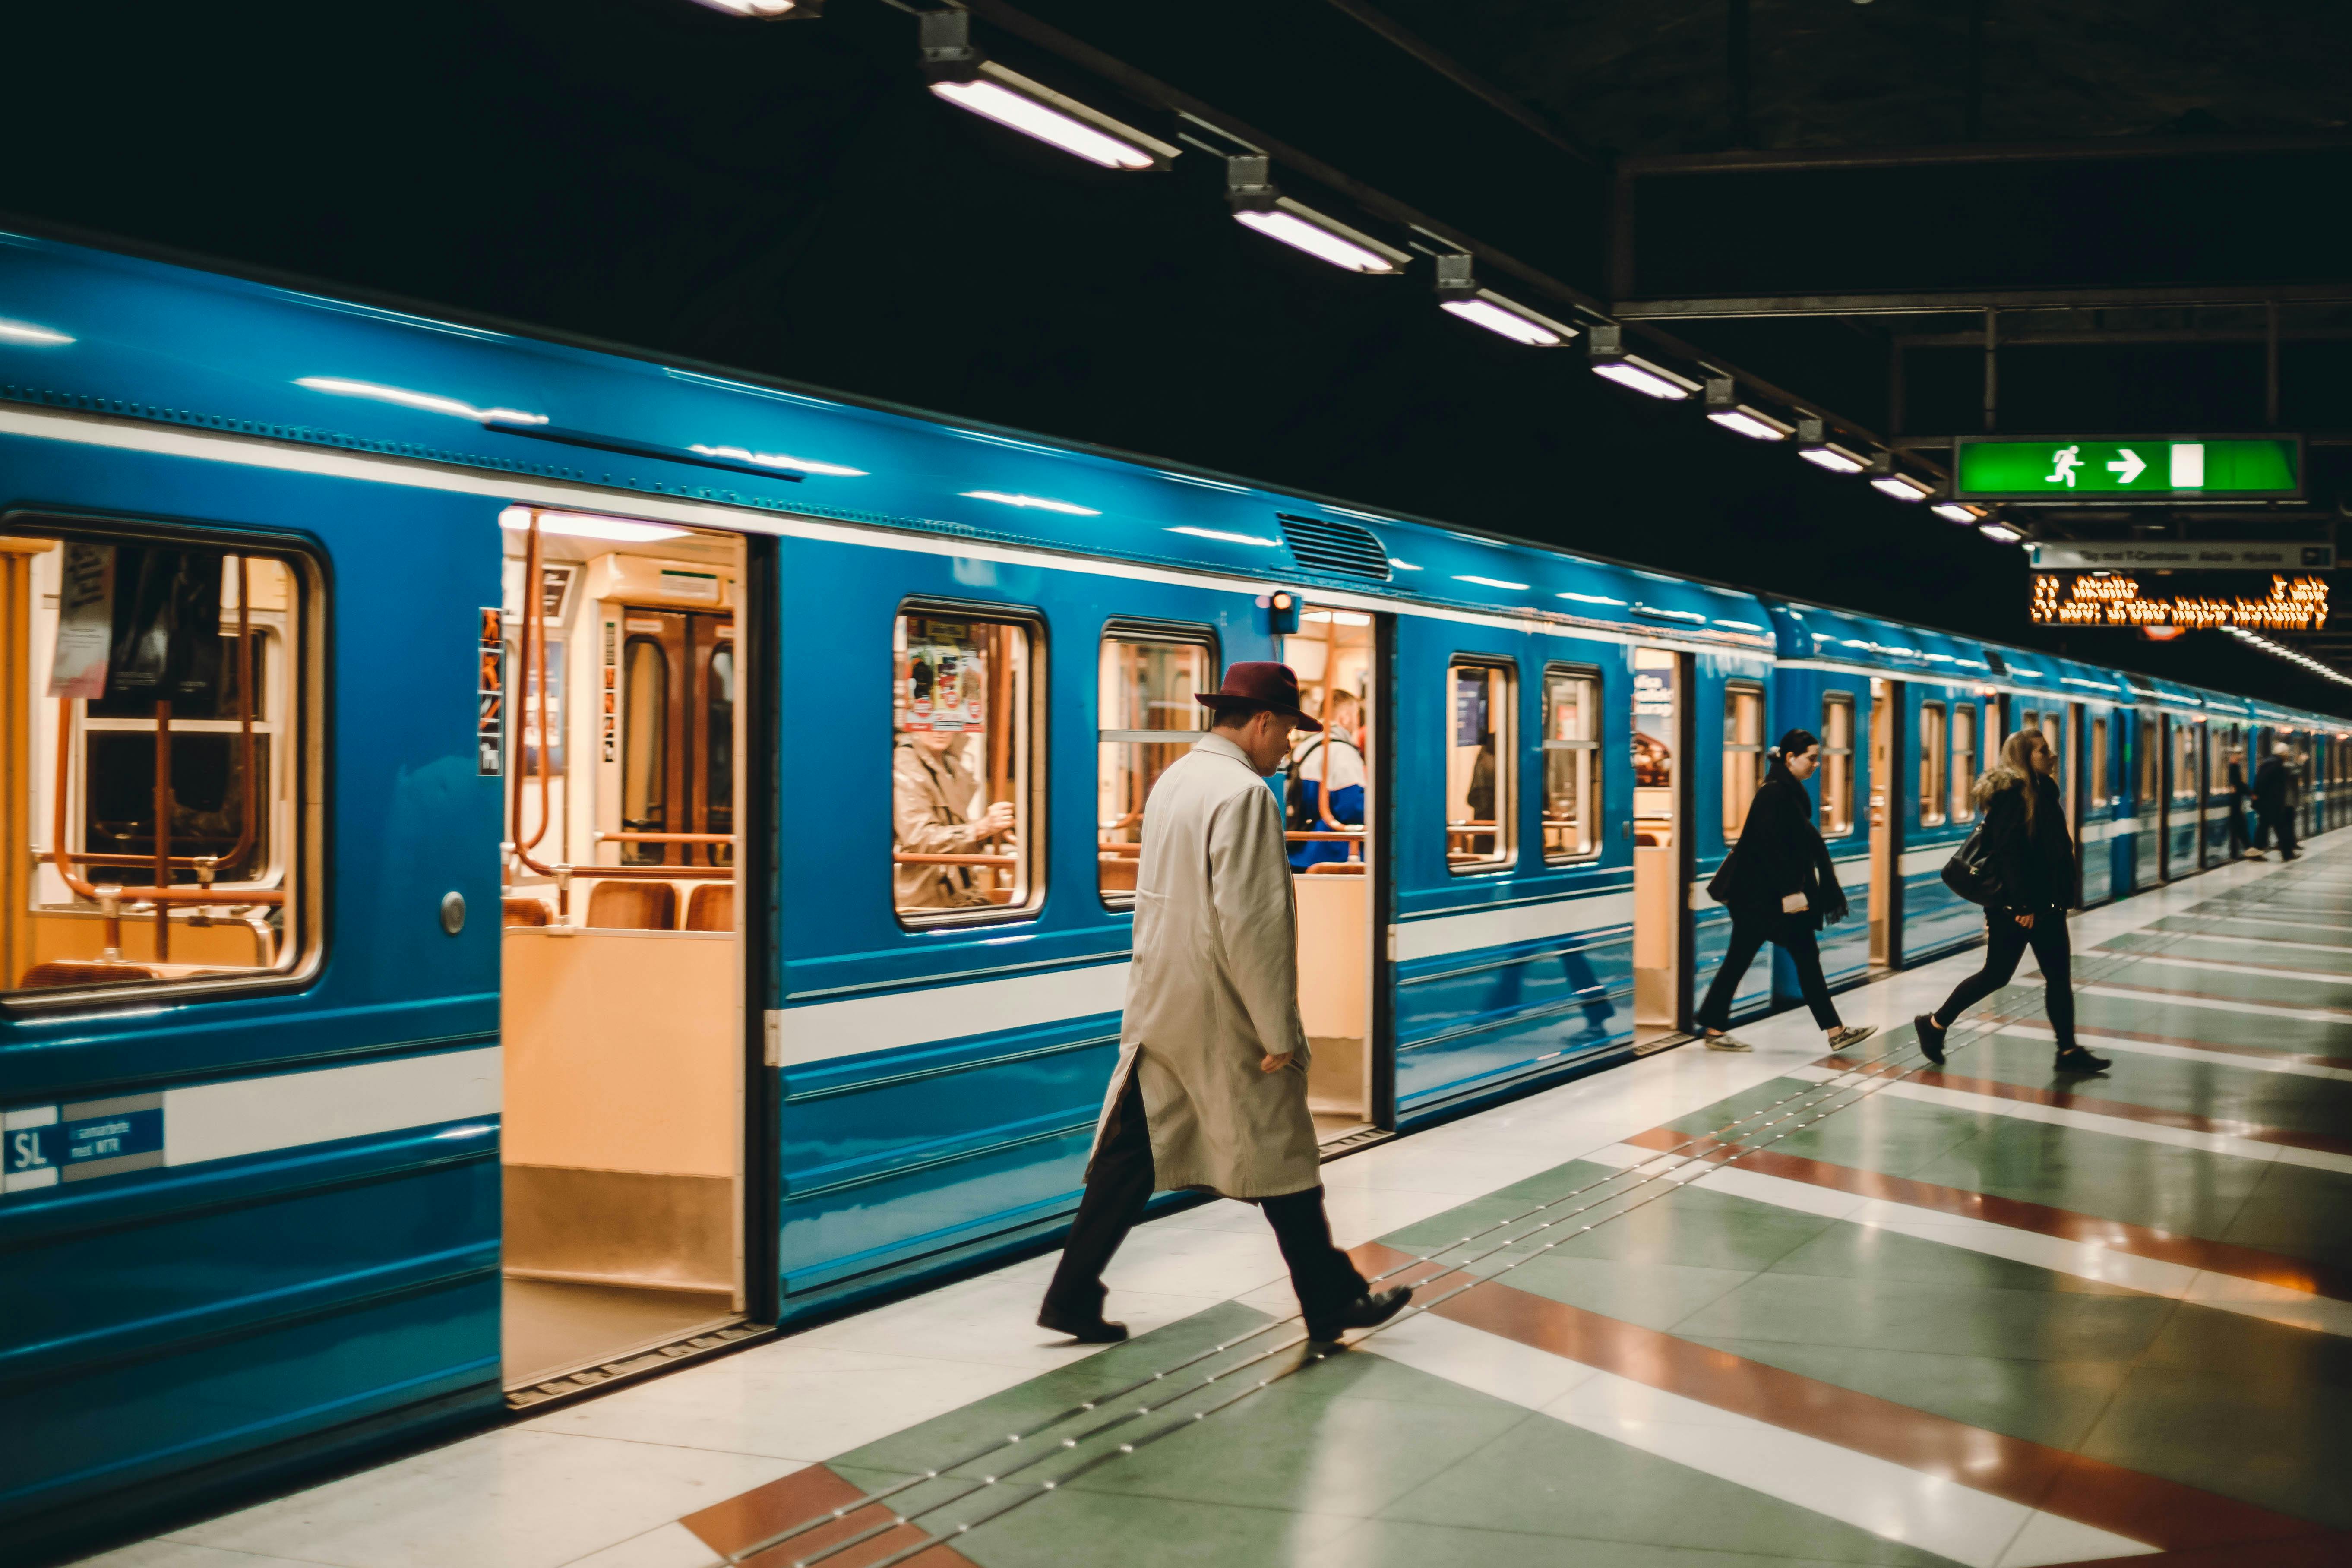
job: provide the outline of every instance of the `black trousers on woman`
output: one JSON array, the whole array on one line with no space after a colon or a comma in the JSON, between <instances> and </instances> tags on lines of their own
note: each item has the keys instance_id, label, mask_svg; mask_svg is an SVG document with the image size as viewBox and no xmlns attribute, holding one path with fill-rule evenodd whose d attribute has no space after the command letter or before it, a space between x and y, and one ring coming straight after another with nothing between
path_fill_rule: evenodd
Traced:
<instances>
[{"instance_id":1,"label":"black trousers on woman","mask_svg":"<svg viewBox=\"0 0 2352 1568\"><path fill-rule=\"evenodd\" d=\"M1988 947L1981 969L1964 979L1930 1017L1947 1028L1955 1026L1962 1011L2009 984L2025 950L2031 945L2045 978L2045 1009L2060 1051L2074 1047L2074 1010L2071 986L2071 950L2064 911L2054 908L2033 910L2034 922L2030 931L2017 922L2015 910L1988 910Z\"/></svg>"},{"instance_id":2,"label":"black trousers on woman","mask_svg":"<svg viewBox=\"0 0 2352 1568\"><path fill-rule=\"evenodd\" d=\"M1817 1025L1825 1031L1841 1027L1841 1021L1829 994L1814 931L1800 919L1780 915L1744 920L1735 913L1729 949L1695 1016L1701 1028L1727 1029L1730 1008L1748 966L1767 942L1779 945L1790 958L1798 972L1801 991Z\"/></svg>"}]
</instances>

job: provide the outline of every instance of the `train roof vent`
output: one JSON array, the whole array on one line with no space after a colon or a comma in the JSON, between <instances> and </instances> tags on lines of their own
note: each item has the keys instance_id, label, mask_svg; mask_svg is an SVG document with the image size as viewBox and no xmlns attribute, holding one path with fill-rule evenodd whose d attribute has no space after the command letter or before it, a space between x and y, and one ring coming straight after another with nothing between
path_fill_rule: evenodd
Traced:
<instances>
[{"instance_id":1,"label":"train roof vent","mask_svg":"<svg viewBox=\"0 0 2352 1568\"><path fill-rule=\"evenodd\" d=\"M1278 513L1277 517L1292 553L1302 568L1330 574L1387 582L1392 574L1389 555L1380 539L1366 528L1326 519Z\"/></svg>"},{"instance_id":2,"label":"train roof vent","mask_svg":"<svg viewBox=\"0 0 2352 1568\"><path fill-rule=\"evenodd\" d=\"M2002 653L1989 647L1984 650L1987 664L1994 674L2004 677L2010 673Z\"/></svg>"}]
</instances>

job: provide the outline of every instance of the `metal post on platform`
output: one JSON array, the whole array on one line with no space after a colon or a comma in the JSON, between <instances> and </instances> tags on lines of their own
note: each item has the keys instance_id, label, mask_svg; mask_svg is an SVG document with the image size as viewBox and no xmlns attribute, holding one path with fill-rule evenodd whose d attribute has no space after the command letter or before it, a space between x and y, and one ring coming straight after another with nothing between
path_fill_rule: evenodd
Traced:
<instances>
[{"instance_id":1,"label":"metal post on platform","mask_svg":"<svg viewBox=\"0 0 2352 1568\"><path fill-rule=\"evenodd\" d=\"M1984 431L1989 434L1996 430L1998 400L1997 339L1998 309L1987 306L1984 312L1984 342L1982 423Z\"/></svg>"}]
</instances>

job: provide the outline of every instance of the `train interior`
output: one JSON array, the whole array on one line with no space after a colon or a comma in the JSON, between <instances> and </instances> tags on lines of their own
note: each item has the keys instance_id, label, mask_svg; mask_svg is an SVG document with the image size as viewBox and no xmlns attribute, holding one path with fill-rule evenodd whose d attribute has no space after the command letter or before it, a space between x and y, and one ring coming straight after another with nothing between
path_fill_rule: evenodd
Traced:
<instances>
[{"instance_id":1,"label":"train interior","mask_svg":"<svg viewBox=\"0 0 2352 1568\"><path fill-rule=\"evenodd\" d=\"M1681 787L1675 750L1681 731L1682 676L1678 656L1670 650L1637 647L1633 652L1634 1023L1636 1045L1675 1033L1679 1029L1682 907Z\"/></svg>"},{"instance_id":2,"label":"train interior","mask_svg":"<svg viewBox=\"0 0 2352 1568\"><path fill-rule=\"evenodd\" d=\"M1298 921L1299 1003L1310 1051L1309 1103L1325 1146L1363 1135L1374 1127L1372 998L1375 931L1371 843L1366 826L1372 818L1376 751L1385 730L1374 710L1377 626L1370 613L1307 605L1297 633L1283 638L1282 658L1298 675L1305 709L1326 724L1322 733L1297 737L1285 785ZM1449 821L1460 821L1469 813L1449 806Z\"/></svg>"},{"instance_id":3,"label":"train interior","mask_svg":"<svg viewBox=\"0 0 2352 1568\"><path fill-rule=\"evenodd\" d=\"M733 535L514 507L502 516L504 602L482 614L482 767L505 778L502 963L505 1361L509 1386L530 1385L670 1344L733 1321L744 1309L741 1256L742 1014L734 805L740 786L735 640L742 550Z\"/></svg>"}]
</instances>

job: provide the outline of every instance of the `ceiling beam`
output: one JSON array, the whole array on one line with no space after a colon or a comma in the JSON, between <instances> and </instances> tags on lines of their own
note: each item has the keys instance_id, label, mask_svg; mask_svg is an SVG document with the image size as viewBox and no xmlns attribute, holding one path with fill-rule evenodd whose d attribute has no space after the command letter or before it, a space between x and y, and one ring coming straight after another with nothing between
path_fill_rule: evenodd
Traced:
<instances>
[{"instance_id":1,"label":"ceiling beam","mask_svg":"<svg viewBox=\"0 0 2352 1568\"><path fill-rule=\"evenodd\" d=\"M1611 307L1612 313L1624 321L1685 321L1789 316L1928 314L1948 312L2284 303L2339 303L2352 301L2352 281L2291 285L2196 285L2094 289L2007 289L1904 293L1800 293L1617 300Z\"/></svg>"},{"instance_id":2,"label":"ceiling beam","mask_svg":"<svg viewBox=\"0 0 2352 1568\"><path fill-rule=\"evenodd\" d=\"M1909 169L1965 164L2039 163L2200 158L2352 150L2352 138L2333 132L2302 135L2130 138L2014 142L1965 143L1907 148L1801 149L1738 149L1699 153L1629 155L1618 159L1619 172L1639 178L1744 173L1782 173L1867 168Z\"/></svg>"}]
</instances>

